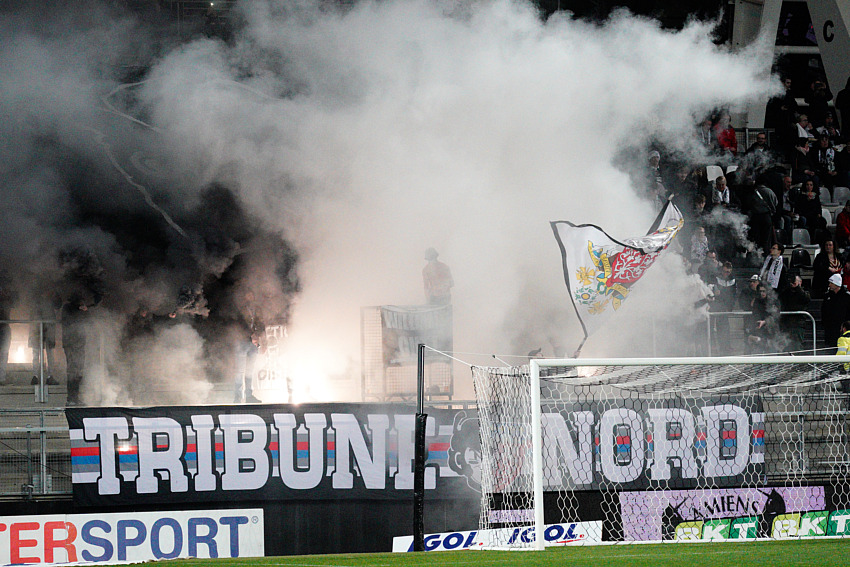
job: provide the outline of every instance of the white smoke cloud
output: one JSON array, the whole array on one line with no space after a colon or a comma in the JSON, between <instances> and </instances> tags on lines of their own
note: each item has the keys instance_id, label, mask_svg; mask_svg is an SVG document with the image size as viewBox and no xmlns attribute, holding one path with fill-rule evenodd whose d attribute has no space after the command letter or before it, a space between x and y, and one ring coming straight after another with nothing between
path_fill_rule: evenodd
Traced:
<instances>
[{"instance_id":1,"label":"white smoke cloud","mask_svg":"<svg viewBox=\"0 0 850 567\"><path fill-rule=\"evenodd\" d=\"M736 54L711 42L712 23L693 22L678 32L663 30L656 22L620 12L601 25L577 21L562 13L546 20L528 3L508 0L452 2L418 0L366 1L341 9L306 0L298 3L269 1L238 4L242 24L231 43L202 38L163 52L134 94L137 114L156 129L158 159L178 173L180 192L167 195L172 207L187 209L204 183L223 181L235 189L252 214L283 233L301 255L298 271L302 289L293 306L288 343L292 366L312 369L316 376L343 375L351 379L314 384L328 398L358 398L359 368L360 306L422 303L423 251L433 245L454 273L455 351L522 355L540 346L548 356L570 353L580 341L580 329L564 286L559 252L549 227L551 219L598 224L618 239L644 234L655 214L652 204L640 198L627 173L613 164L625 148L643 148L652 139L688 150L694 117L720 104L739 107L776 89L768 73L772 53L761 44ZM645 316L662 308L687 312L691 292L680 263L669 257L652 270L605 332L589 340L587 354L629 354L647 344ZM85 103L114 86L84 77ZM77 123L94 112L84 104L68 111ZM465 374L457 373L459 396L472 395Z\"/></svg>"},{"instance_id":2,"label":"white smoke cloud","mask_svg":"<svg viewBox=\"0 0 850 567\"><path fill-rule=\"evenodd\" d=\"M663 31L656 22L620 13L600 27L561 15L543 21L530 4L497 1L452 5L424 1L360 2L348 11L324 10L306 1L293 11L273 2L245 4L246 27L232 50L212 41L198 42L162 60L146 90L158 117L210 171L227 165L257 213L284 229L302 253L303 294L298 298L290 331L294 352L310 353L316 365L341 366L360 349L359 306L421 303L422 252L429 246L437 248L454 273L455 349L466 352L519 354L544 345L544 354L564 355L578 342L578 327L564 287L557 250L547 221L562 219L599 224L620 238L644 233L654 212L612 163L624 146L642 147L653 138L686 148L695 116L719 104L739 105L771 91L768 50L732 53L711 43L711 24L693 23L680 32ZM686 295L669 265L663 278L647 281L632 298L633 312L642 313L639 302L657 309L673 304L666 298ZM628 314L610 324L609 340L590 339L589 349L614 355L630 342Z\"/></svg>"}]
</instances>

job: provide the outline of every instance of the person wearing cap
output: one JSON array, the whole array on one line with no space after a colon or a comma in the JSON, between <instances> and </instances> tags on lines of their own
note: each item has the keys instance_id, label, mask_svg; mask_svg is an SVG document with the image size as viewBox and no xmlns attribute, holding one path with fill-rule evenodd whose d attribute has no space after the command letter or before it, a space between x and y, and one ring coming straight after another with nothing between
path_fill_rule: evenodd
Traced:
<instances>
[{"instance_id":1,"label":"person wearing cap","mask_svg":"<svg viewBox=\"0 0 850 567\"><path fill-rule=\"evenodd\" d=\"M833 274L828 281L828 290L824 297L821 309L821 324L824 330L825 345L827 350L826 354L831 354L835 352L838 339L841 335L841 325L847 319L850 312L850 294L842 284L842 278L840 274Z\"/></svg>"},{"instance_id":2,"label":"person wearing cap","mask_svg":"<svg viewBox=\"0 0 850 567\"><path fill-rule=\"evenodd\" d=\"M424 288L427 302L430 305L447 305L451 303L451 289L454 285L453 279L449 267L445 264L437 260L438 254L434 248L428 248L425 253L425 260L428 262L422 271Z\"/></svg>"},{"instance_id":3,"label":"person wearing cap","mask_svg":"<svg viewBox=\"0 0 850 567\"><path fill-rule=\"evenodd\" d=\"M747 287L743 288L740 293L740 309L744 311L751 311L753 302L759 295L758 288L760 283L760 279L758 274L753 274L748 281Z\"/></svg>"}]
</instances>

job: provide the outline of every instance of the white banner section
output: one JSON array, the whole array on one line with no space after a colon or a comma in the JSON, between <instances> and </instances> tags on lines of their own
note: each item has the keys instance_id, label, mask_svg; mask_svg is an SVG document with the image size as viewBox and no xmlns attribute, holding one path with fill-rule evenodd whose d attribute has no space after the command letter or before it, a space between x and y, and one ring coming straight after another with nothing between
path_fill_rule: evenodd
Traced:
<instances>
[{"instance_id":1,"label":"white banner section","mask_svg":"<svg viewBox=\"0 0 850 567\"><path fill-rule=\"evenodd\" d=\"M521 541L529 543L535 540L535 530L533 526L524 528L508 528L459 532L452 532L426 535L424 539L425 551L440 551L486 549L492 541L508 542ZM561 546L574 544L595 543L601 543L602 521L558 524L549 524L544 527L545 546ZM413 551L413 536L393 537L393 552L408 552ZM498 534L499 539L495 540Z\"/></svg>"},{"instance_id":2,"label":"white banner section","mask_svg":"<svg viewBox=\"0 0 850 567\"><path fill-rule=\"evenodd\" d=\"M41 563L96 563L109 564L181 558L215 558L260 557L264 555L264 525L262 509L223 510L67 515L13 516L0 517L0 565L15 565Z\"/></svg>"}]
</instances>

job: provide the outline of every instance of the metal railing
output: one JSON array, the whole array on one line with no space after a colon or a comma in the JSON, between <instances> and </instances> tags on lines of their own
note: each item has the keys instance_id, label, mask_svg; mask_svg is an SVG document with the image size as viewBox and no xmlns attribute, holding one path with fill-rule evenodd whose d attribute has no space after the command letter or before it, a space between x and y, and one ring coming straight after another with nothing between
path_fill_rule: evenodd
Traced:
<instances>
[{"instance_id":1,"label":"metal railing","mask_svg":"<svg viewBox=\"0 0 850 567\"><path fill-rule=\"evenodd\" d=\"M709 316L706 321L707 329L707 342L708 356L714 356L712 351L713 345L712 329L717 318L724 317L745 319L745 317L754 315L751 311L724 311L722 312L709 312ZM813 355L817 355L817 329L816 322L812 314L806 311L784 311L779 313L780 321L783 316L803 317L807 318L811 321L812 335L812 341L811 350Z\"/></svg>"},{"instance_id":2,"label":"metal railing","mask_svg":"<svg viewBox=\"0 0 850 567\"><path fill-rule=\"evenodd\" d=\"M0 325L9 326L8 345L3 345L0 349L0 356L5 351L7 358L7 376L9 372L9 364L16 364L10 359L14 356L10 350L15 334L12 329L13 326L19 327L24 325L28 326L26 334L26 347L32 350L31 368L34 379L32 385L34 389L35 403L46 403L48 394L47 385L47 377L45 363L45 353L46 347L55 350L56 344L46 345L46 331L48 326L53 326L55 331L58 321L50 319L8 319L0 321ZM35 327L37 325L37 344L35 344ZM55 368L49 370L55 373ZM20 345L19 349L24 347Z\"/></svg>"},{"instance_id":3,"label":"metal railing","mask_svg":"<svg viewBox=\"0 0 850 567\"><path fill-rule=\"evenodd\" d=\"M0 409L0 458L0 496L28 499L45 496L68 495L72 492L70 442L67 422L63 409L7 410Z\"/></svg>"}]
</instances>

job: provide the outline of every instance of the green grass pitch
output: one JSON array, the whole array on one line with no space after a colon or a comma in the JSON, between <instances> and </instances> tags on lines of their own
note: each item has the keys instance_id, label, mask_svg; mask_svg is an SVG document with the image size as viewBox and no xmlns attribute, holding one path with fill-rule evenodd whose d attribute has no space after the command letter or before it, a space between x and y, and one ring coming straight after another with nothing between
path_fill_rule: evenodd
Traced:
<instances>
[{"instance_id":1,"label":"green grass pitch","mask_svg":"<svg viewBox=\"0 0 850 567\"><path fill-rule=\"evenodd\" d=\"M496 551L466 551L411 553L390 553L296 556L209 560L181 560L172 563L185 567L215 565L222 567L395 567L514 566L547 567L561 566L576 567L605 567L692 566L724 567L850 566L850 539L813 540L791 541L730 543L726 542L583 546L551 547L542 552Z\"/></svg>"}]
</instances>

